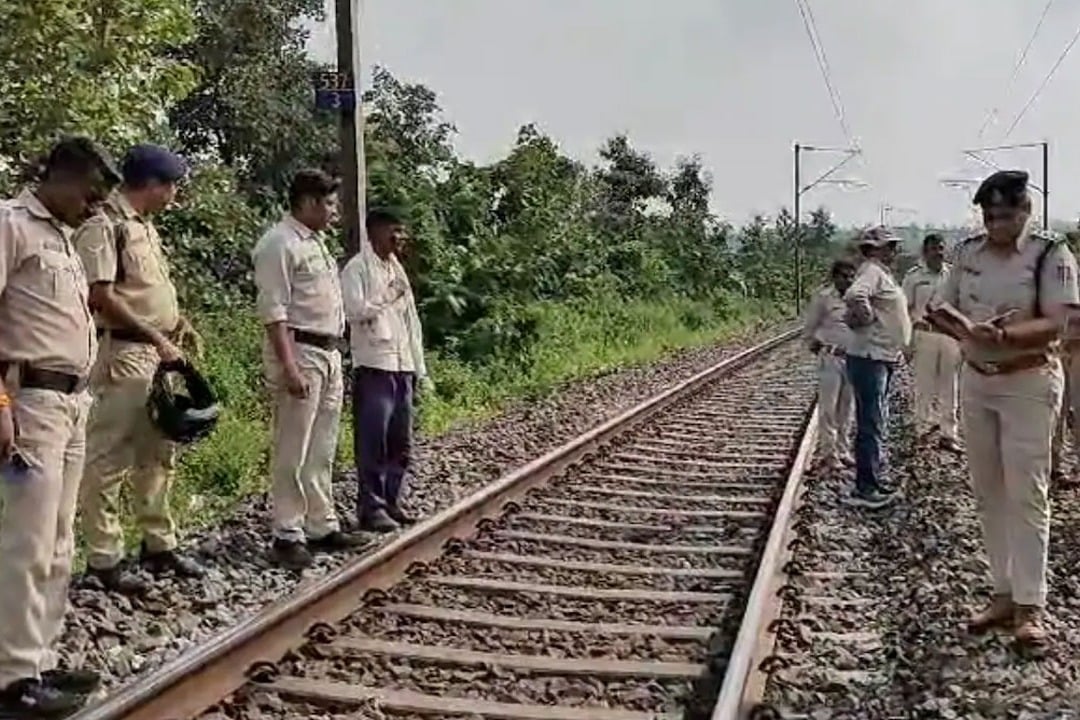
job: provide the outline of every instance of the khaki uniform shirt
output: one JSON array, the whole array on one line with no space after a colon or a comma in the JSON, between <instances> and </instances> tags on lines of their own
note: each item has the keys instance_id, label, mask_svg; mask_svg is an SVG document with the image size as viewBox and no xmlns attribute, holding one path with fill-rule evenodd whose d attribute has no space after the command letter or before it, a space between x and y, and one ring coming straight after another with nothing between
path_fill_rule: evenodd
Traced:
<instances>
[{"instance_id":1,"label":"khaki uniform shirt","mask_svg":"<svg viewBox=\"0 0 1080 720\"><path fill-rule=\"evenodd\" d=\"M32 192L25 190L14 200L0 205L0 360L27 364L35 368L87 377L94 362L97 348L92 316L88 307L88 286L81 263L69 240L70 230L51 214Z\"/></svg>"},{"instance_id":2,"label":"khaki uniform shirt","mask_svg":"<svg viewBox=\"0 0 1080 720\"><path fill-rule=\"evenodd\" d=\"M139 319L158 330L167 334L177 328L180 318L176 289L170 278L167 261L161 240L153 224L139 215L121 192L115 190L106 203L103 212L83 224L75 233L73 242L82 260L89 284L112 283L115 296ZM122 254L117 252L117 238L121 225L126 230L127 238ZM105 329L116 329L108 319L99 316L98 324ZM122 264L123 278L118 272Z\"/></svg>"},{"instance_id":3,"label":"khaki uniform shirt","mask_svg":"<svg viewBox=\"0 0 1080 720\"><path fill-rule=\"evenodd\" d=\"M928 304L933 297L939 293L947 280L951 269L949 264L943 263L941 270L935 273L927 267L923 262L905 273L902 288L907 299L909 314L913 322L918 322L924 319Z\"/></svg>"},{"instance_id":4,"label":"khaki uniform shirt","mask_svg":"<svg viewBox=\"0 0 1080 720\"><path fill-rule=\"evenodd\" d=\"M340 337L344 334L344 316L340 284L335 261L316 232L305 226L289 214L260 239L252 252L255 285L257 289L256 309L259 317L265 325L284 321L290 328L327 336Z\"/></svg>"},{"instance_id":5,"label":"khaki uniform shirt","mask_svg":"<svg viewBox=\"0 0 1080 720\"><path fill-rule=\"evenodd\" d=\"M1023 232L1015 252L1005 257L989 248L987 236L980 235L970 239L961 246L954 268L940 294L940 299L952 305L974 322L982 322L1012 310L1018 311L1011 321L1027 320L1035 317L1035 268L1038 257L1052 239L1037 229ZM1040 309L1043 316L1053 316L1066 304L1078 302L1077 261L1064 242L1058 242L1046 257L1041 271ZM1038 352L1038 348L990 348L965 341L961 346L964 357L978 363L998 362Z\"/></svg>"},{"instance_id":6,"label":"khaki uniform shirt","mask_svg":"<svg viewBox=\"0 0 1080 720\"><path fill-rule=\"evenodd\" d=\"M841 295L835 286L831 285L815 293L806 312L803 334L805 341L816 340L822 344L848 350L852 340L852 332L845 322L847 308Z\"/></svg>"},{"instance_id":7,"label":"khaki uniform shirt","mask_svg":"<svg viewBox=\"0 0 1080 720\"><path fill-rule=\"evenodd\" d=\"M910 343L912 331L905 295L890 272L878 262L870 260L863 263L857 272L852 285L845 294L844 299L849 309L871 316L872 320L869 325L852 327L852 341L848 353L854 356L889 362L899 361L903 348Z\"/></svg>"},{"instance_id":8,"label":"khaki uniform shirt","mask_svg":"<svg viewBox=\"0 0 1080 720\"><path fill-rule=\"evenodd\" d=\"M417 366L424 361L414 358L407 313L410 289L407 278L399 277L392 260L380 258L373 252L355 256L346 266L342 273L343 287L347 313L350 320L350 340L353 366L393 372L416 372L422 375L422 368ZM399 295L392 285L406 289Z\"/></svg>"}]
</instances>

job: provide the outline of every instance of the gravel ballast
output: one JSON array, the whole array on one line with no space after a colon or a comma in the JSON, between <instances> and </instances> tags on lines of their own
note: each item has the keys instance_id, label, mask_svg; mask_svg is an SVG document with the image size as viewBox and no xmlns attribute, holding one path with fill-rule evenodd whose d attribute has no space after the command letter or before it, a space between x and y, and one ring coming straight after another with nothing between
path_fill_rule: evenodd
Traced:
<instances>
[{"instance_id":1,"label":"gravel ballast","mask_svg":"<svg viewBox=\"0 0 1080 720\"><path fill-rule=\"evenodd\" d=\"M301 582L328 573L356 555L316 555L316 565L301 575L278 569L268 558L269 501L265 494L242 503L228 520L188 539L185 545L210 566L208 576L201 580L159 579L145 598L131 599L104 592L93 580L77 578L70 593L71 609L59 649L62 664L73 667L90 667L103 673L103 691L108 691L162 665L199 643L237 625L269 603L283 598ZM415 466L407 501L417 516L431 515L503 475L668 387L778 332L761 326L722 346L682 351L656 364L609 373L572 383L547 398L514 406L495 418L433 438L419 438L415 448ZM356 483L342 479L334 490L340 513L346 521L352 520Z\"/></svg>"},{"instance_id":2,"label":"gravel ballast","mask_svg":"<svg viewBox=\"0 0 1080 720\"><path fill-rule=\"evenodd\" d=\"M905 372L893 397L890 435L892 480L903 482L904 496L892 508L875 512L844 507L839 501L853 481L850 473L810 473L802 516L808 529L794 558L804 577L794 580L801 589L784 615L795 621L780 628L777 651L789 666L772 674L766 699L787 712L817 719L931 718L1057 720L1080 717L1080 666L1075 657L1080 641L1080 540L1074 532L1080 520L1080 492L1066 489L1052 490L1049 617L1051 641L1043 653L1019 651L1006 631L974 637L966 628L966 619L989 599L990 579L964 457L914 440L910 410L911 383ZM824 607L798 602L813 594L867 601L865 605ZM822 580L813 573L848 572L847 578Z\"/></svg>"}]
</instances>

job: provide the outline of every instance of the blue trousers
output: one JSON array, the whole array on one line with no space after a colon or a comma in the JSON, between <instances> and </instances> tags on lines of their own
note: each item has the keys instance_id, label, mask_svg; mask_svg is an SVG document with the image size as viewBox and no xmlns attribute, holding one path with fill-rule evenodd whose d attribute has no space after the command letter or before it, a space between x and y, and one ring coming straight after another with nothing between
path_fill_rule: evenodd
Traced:
<instances>
[{"instance_id":1,"label":"blue trousers","mask_svg":"<svg viewBox=\"0 0 1080 720\"><path fill-rule=\"evenodd\" d=\"M352 398L354 451L359 485L358 500L358 517L362 520L371 516L374 512L398 505L404 477L409 465L412 440L414 373L384 371L371 368L360 367L353 370Z\"/></svg>"},{"instance_id":2,"label":"blue trousers","mask_svg":"<svg viewBox=\"0 0 1080 720\"><path fill-rule=\"evenodd\" d=\"M885 438L888 428L888 396L895 363L848 355L846 359L846 370L854 394L856 410L855 458L856 462L856 490L863 494L880 489L883 483L887 456Z\"/></svg>"}]
</instances>

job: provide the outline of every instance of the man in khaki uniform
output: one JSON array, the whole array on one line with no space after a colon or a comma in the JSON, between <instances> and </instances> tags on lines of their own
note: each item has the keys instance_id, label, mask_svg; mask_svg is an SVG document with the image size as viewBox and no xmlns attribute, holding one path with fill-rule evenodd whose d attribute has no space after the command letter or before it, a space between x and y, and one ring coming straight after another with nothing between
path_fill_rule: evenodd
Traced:
<instances>
[{"instance_id":1,"label":"man in khaki uniform","mask_svg":"<svg viewBox=\"0 0 1080 720\"><path fill-rule=\"evenodd\" d=\"M939 443L942 448L954 452L960 449L957 433L957 388L960 356L959 347L955 340L933 329L924 317L928 302L943 285L950 271L949 265L944 262L944 238L932 232L924 238L921 263L905 274L902 286L906 297L914 328L913 339L915 387L915 413L917 433L921 439L927 438L936 429L940 434Z\"/></svg>"},{"instance_id":2,"label":"man in khaki uniform","mask_svg":"<svg viewBox=\"0 0 1080 720\"><path fill-rule=\"evenodd\" d=\"M803 337L811 352L817 355L819 383L818 401L821 435L820 445L823 461L827 467L843 464L855 464L849 445L850 422L854 408L852 389L846 375L845 357L851 342L851 331L844 321L847 309L842 296L851 284L855 271L854 263L838 259L831 268L831 285L816 292L807 309L804 324Z\"/></svg>"},{"instance_id":3,"label":"man in khaki uniform","mask_svg":"<svg viewBox=\"0 0 1080 720\"><path fill-rule=\"evenodd\" d=\"M366 544L363 538L342 533L332 497L332 477L343 397L343 375L340 347L344 330L344 314L336 264L319 234L335 219L337 182L318 170L298 171L290 186L288 214L258 241L252 253L257 291L256 310L266 329L263 357L266 378L274 398L273 452L271 493L274 518L273 555L286 568L299 570L313 563L308 546L324 550L342 550Z\"/></svg>"},{"instance_id":4,"label":"man in khaki uniform","mask_svg":"<svg viewBox=\"0 0 1080 720\"><path fill-rule=\"evenodd\" d=\"M1076 259L1062 242L1033 228L1026 172L1003 171L987 177L975 196L975 203L982 206L986 232L963 243L955 267L941 293L941 300L957 309L972 324L960 323L964 364L961 377L961 395L968 462L982 521L994 585L994 599L986 609L971 619L971 629L979 631L995 626L1012 626L1018 642L1038 644L1046 640L1041 618L1047 592L1046 575L1049 527L1048 485L1051 455L1051 440L1062 396L1063 382L1061 366L1053 350L1066 304L1078 301Z\"/></svg>"},{"instance_id":5,"label":"man in khaki uniform","mask_svg":"<svg viewBox=\"0 0 1080 720\"><path fill-rule=\"evenodd\" d=\"M1062 348L1062 360L1064 372L1064 392L1062 406L1052 445L1052 484L1070 487L1080 486L1080 474L1069 475L1065 470L1064 449L1066 435L1071 432L1073 452L1080 452L1080 346L1072 342L1069 346Z\"/></svg>"},{"instance_id":6,"label":"man in khaki uniform","mask_svg":"<svg viewBox=\"0 0 1080 720\"><path fill-rule=\"evenodd\" d=\"M83 696L97 685L96 673L58 669L52 647L61 634L75 543L73 526L84 457L86 424L92 400L86 388L97 348L92 317L87 304L88 289L81 264L69 241L70 229L82 223L120 179L109 158L87 138L72 138L55 145L45 164L44 177L36 190L25 190L13 201L0 205L0 497L0 716L39 718L62 716L83 704Z\"/></svg>"},{"instance_id":7,"label":"man in khaki uniform","mask_svg":"<svg viewBox=\"0 0 1080 720\"><path fill-rule=\"evenodd\" d=\"M182 577L200 577L205 570L193 559L178 552L175 525L167 501L174 474L174 445L149 421L146 405L157 364L182 358L173 340L181 329L181 317L162 244L150 216L165 209L175 199L176 187L187 171L182 159L166 149L155 145L138 145L130 150L122 165L123 185L109 197L103 212L79 228L73 240L89 280L91 305L97 312L101 346L92 382L95 401L87 433L87 462L81 490L81 516L88 553L88 574L97 577L109 590L136 595L146 590L145 579L122 568L124 540L118 512L120 482L130 474L135 516L143 536L141 565L154 573L171 571Z\"/></svg>"}]
</instances>

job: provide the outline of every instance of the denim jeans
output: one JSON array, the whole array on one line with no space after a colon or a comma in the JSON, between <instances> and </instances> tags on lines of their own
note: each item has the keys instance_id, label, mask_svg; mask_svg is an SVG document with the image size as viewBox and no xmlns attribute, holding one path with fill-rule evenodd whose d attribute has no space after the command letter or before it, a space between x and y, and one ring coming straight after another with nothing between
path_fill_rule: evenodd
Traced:
<instances>
[{"instance_id":1,"label":"denim jeans","mask_svg":"<svg viewBox=\"0 0 1080 720\"><path fill-rule=\"evenodd\" d=\"M856 461L856 490L862 495L881 489L884 479L885 466L887 455L884 437L888 429L888 396L895 363L848 355L846 361L847 374L855 397L856 419L855 457Z\"/></svg>"}]
</instances>

